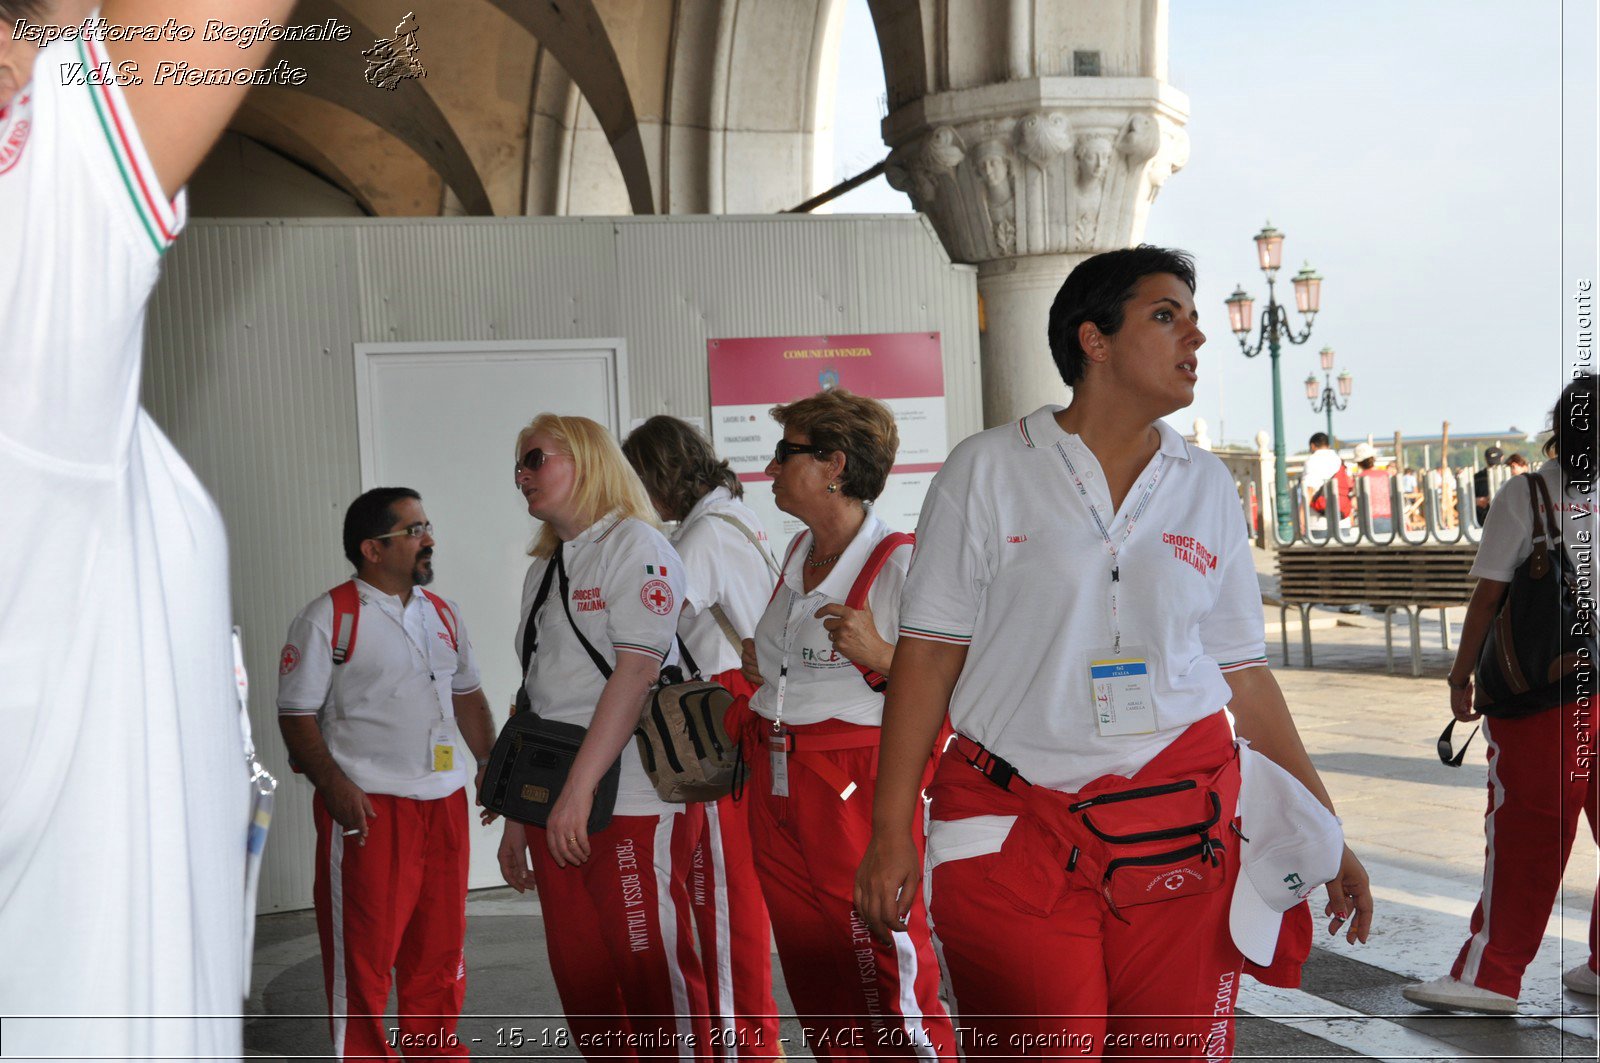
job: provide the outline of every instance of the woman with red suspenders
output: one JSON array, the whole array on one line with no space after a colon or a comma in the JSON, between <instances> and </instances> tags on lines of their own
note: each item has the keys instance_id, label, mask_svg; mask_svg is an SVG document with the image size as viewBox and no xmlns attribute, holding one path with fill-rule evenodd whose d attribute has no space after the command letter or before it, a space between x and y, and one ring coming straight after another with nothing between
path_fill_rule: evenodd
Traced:
<instances>
[{"instance_id":1,"label":"woman with red suspenders","mask_svg":"<svg viewBox=\"0 0 1600 1063\"><path fill-rule=\"evenodd\" d=\"M648 419L628 436L622 450L643 482L661 520L678 522L671 541L683 562L685 590L677 631L700 673L746 699L755 690L739 669L743 638L750 637L771 593L775 566L759 518L742 502L743 488L726 461L718 459L709 442L687 422L661 414ZM777 1009L772 996L771 930L754 865L746 817L749 805L730 796L701 805L707 829L694 853L690 893L706 976L716 1057L727 1060L763 1060L782 1055Z\"/></svg>"},{"instance_id":2,"label":"woman with red suspenders","mask_svg":"<svg viewBox=\"0 0 1600 1063\"><path fill-rule=\"evenodd\" d=\"M869 837L883 685L894 670L900 593L909 559L909 537L892 532L868 507L882 491L899 445L892 412L878 401L833 389L771 411L785 432L768 467L777 507L806 524L787 550L779 584L745 647L745 675L759 687L751 699L744 746L752 769L744 790L756 867L771 917L785 980L812 1051L819 1058L954 1058L953 1029L938 996L940 977L923 909L916 904L905 925L884 943L873 939L851 901L854 874ZM908 808L901 828L920 843L923 817L920 807Z\"/></svg>"},{"instance_id":3,"label":"woman with red suspenders","mask_svg":"<svg viewBox=\"0 0 1600 1063\"><path fill-rule=\"evenodd\" d=\"M1372 909L1365 871L1347 848L1266 661L1259 591L1232 478L1217 458L1188 444L1160 419L1192 403L1200 344L1191 260L1167 249L1142 247L1090 257L1066 279L1049 314L1049 347L1073 395L1069 408L1049 407L961 442L928 489L906 593L882 745L873 838L858 878L857 903L876 933L899 932L922 895L923 860L905 821L917 810L922 770L947 710L957 736L942 756L929 792L930 915L967 1055L1143 1055L1232 1058L1232 1010L1245 957L1295 982L1309 943L1310 917L1299 901L1327 880L1330 912L1364 940ZM1257 751L1236 746L1225 708ZM1286 910L1298 926L1279 940Z\"/></svg>"}]
</instances>

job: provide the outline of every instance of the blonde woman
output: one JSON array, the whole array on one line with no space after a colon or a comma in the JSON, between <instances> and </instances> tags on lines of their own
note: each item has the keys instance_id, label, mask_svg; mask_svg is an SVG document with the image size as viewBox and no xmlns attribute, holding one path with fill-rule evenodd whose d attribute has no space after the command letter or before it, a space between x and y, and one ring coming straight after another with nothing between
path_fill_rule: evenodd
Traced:
<instances>
[{"instance_id":1,"label":"blonde woman","mask_svg":"<svg viewBox=\"0 0 1600 1063\"><path fill-rule=\"evenodd\" d=\"M569 1025L585 1053L615 1057L619 1046L652 1046L675 1058L709 1056L706 989L695 950L687 883L703 819L698 808L660 802L631 742L645 699L663 664L676 662L675 638L683 590L680 558L655 526L653 510L642 485L608 432L593 420L546 413L518 432L514 477L530 515L543 522L532 548L516 648L536 646L523 677L528 706L543 718L580 725L588 731L544 829L508 822L498 854L504 879L521 893L532 881L541 896L549 958ZM591 836L587 829L597 784L620 757L620 784L610 823Z\"/></svg>"}]
</instances>

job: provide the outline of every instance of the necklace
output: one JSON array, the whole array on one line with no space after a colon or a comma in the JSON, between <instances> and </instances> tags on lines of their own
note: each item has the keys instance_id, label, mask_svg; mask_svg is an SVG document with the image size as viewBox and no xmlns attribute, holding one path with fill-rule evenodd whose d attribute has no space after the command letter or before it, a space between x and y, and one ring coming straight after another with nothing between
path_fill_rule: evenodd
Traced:
<instances>
[{"instance_id":1,"label":"necklace","mask_svg":"<svg viewBox=\"0 0 1600 1063\"><path fill-rule=\"evenodd\" d=\"M815 545L814 541L809 547L806 557L806 565L811 568L823 568L835 562L843 551L838 551L826 557L819 560L814 560Z\"/></svg>"}]
</instances>

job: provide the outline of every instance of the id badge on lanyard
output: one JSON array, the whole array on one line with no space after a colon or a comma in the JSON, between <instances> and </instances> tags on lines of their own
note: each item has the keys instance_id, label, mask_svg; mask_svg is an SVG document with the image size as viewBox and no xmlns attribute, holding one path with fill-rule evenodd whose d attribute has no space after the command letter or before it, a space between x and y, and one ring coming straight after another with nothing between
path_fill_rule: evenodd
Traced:
<instances>
[{"instance_id":1,"label":"id badge on lanyard","mask_svg":"<svg viewBox=\"0 0 1600 1063\"><path fill-rule=\"evenodd\" d=\"M1123 643L1118 606L1118 594L1121 586L1120 552L1149 503L1164 471L1167 456L1160 454L1156 469L1135 508L1126 519L1120 539L1115 542L1068 454L1059 444L1057 449L1102 538L1111 558L1109 601L1113 643L1111 647L1093 652L1088 667L1088 692L1097 732L1103 737L1150 734L1156 730L1155 711L1150 658L1144 647Z\"/></svg>"},{"instance_id":2,"label":"id badge on lanyard","mask_svg":"<svg viewBox=\"0 0 1600 1063\"><path fill-rule=\"evenodd\" d=\"M784 733L781 723L786 691L791 644L789 634L791 617L795 606L796 596L791 588L789 592L789 599L781 645L782 650L779 673L776 685L776 701L775 718L767 741L772 782L772 796L785 797L789 796L789 784L787 766L788 736Z\"/></svg>"}]
</instances>

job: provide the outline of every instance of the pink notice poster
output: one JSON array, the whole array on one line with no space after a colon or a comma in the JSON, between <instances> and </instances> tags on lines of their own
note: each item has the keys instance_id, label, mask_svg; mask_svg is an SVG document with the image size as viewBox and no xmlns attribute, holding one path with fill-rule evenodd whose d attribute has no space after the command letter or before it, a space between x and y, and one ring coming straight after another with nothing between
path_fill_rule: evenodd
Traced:
<instances>
[{"instance_id":1,"label":"pink notice poster","mask_svg":"<svg viewBox=\"0 0 1600 1063\"><path fill-rule=\"evenodd\" d=\"M712 438L718 454L729 461L745 487L745 500L762 519L777 548L783 547L802 524L776 508L765 469L783 432L768 412L775 405L792 402L826 389L841 388L885 402L896 418L901 443L884 492L873 506L877 515L895 530L914 531L929 481L948 453L940 334L926 332L858 335L725 339L708 340Z\"/></svg>"}]
</instances>

